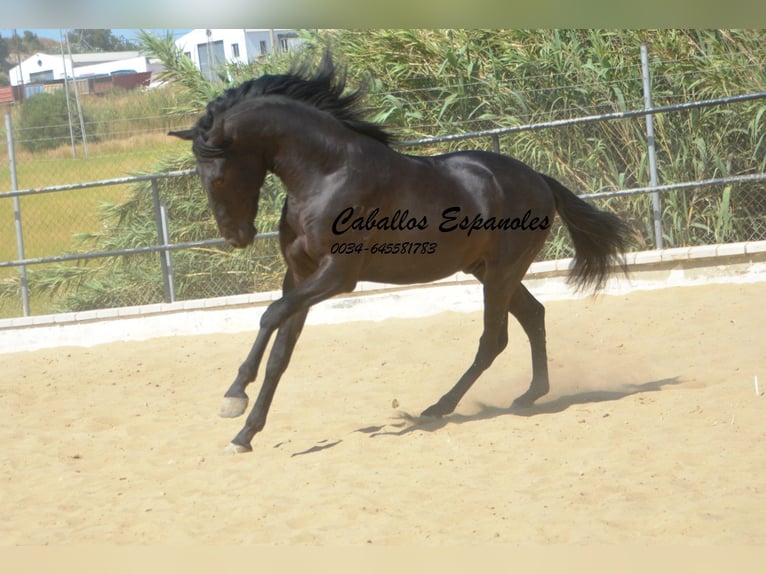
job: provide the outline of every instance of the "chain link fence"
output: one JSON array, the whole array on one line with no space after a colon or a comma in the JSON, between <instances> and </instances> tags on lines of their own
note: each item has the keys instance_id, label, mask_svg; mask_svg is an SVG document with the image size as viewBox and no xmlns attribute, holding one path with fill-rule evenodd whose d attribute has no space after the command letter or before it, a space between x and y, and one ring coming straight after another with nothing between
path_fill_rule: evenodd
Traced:
<instances>
[{"instance_id":1,"label":"chain link fence","mask_svg":"<svg viewBox=\"0 0 766 574\"><path fill-rule=\"evenodd\" d=\"M169 128L188 126L192 120L180 118L171 126L164 119L152 128L141 127L135 138L92 141L86 153L83 141L48 152L17 152L15 162L0 166L0 181L12 181L11 190L0 193L0 318L224 296L280 289L284 267L275 232L285 193L277 180L269 178L262 191L258 227L262 236L247 250L231 250L220 239L206 203L198 199L204 194L192 170L163 174L161 157L188 155L188 144L165 136ZM701 170L696 181L660 186L660 222L666 247L766 239L766 187L761 158L737 157L717 171L725 176L711 179ZM596 191L586 196L598 206L623 216L635 231L634 250L655 248L651 195L659 188L634 189ZM514 134L527 130L558 129L570 124L611 121L643 121L646 110L627 112L486 132L401 144L407 147L426 148L430 154L452 139L483 141L483 147L511 153ZM557 225L540 259L567 257L573 253L565 232ZM29 134L13 129L3 131L0 152L7 156ZM679 104L673 109L654 111L685 113L689 105ZM657 163L672 162L674 158L660 156ZM727 99L709 105L734 105ZM747 98L766 98L766 94L749 94ZM578 188L575 172L570 187ZM126 176L140 173L157 175Z\"/></svg>"}]
</instances>

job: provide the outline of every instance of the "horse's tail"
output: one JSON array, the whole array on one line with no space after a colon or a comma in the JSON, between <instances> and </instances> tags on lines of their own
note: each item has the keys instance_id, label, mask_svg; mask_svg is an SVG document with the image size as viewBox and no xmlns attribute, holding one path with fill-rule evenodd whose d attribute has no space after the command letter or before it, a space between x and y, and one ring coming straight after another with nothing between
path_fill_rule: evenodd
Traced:
<instances>
[{"instance_id":1,"label":"horse's tail","mask_svg":"<svg viewBox=\"0 0 766 574\"><path fill-rule=\"evenodd\" d=\"M558 181L548 176L541 174L554 194L556 210L570 233L575 249L574 261L570 271L569 282L574 283L578 291L592 286L595 292L603 287L614 267L619 266L623 273L627 276L627 269L623 254L626 248L628 228L615 214L599 210L578 197Z\"/></svg>"}]
</instances>

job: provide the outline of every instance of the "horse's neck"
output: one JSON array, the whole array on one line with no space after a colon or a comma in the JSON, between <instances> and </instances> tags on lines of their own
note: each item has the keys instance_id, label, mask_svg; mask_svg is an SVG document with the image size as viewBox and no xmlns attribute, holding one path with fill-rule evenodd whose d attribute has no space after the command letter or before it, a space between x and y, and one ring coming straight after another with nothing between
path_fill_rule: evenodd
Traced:
<instances>
[{"instance_id":1,"label":"horse's neck","mask_svg":"<svg viewBox=\"0 0 766 574\"><path fill-rule=\"evenodd\" d=\"M267 132L273 139L273 147L272 170L285 184L288 188L298 192L320 177L335 172L346 163L345 150L351 134L341 124L317 111L300 107L293 109L289 106L281 105L269 111Z\"/></svg>"}]
</instances>

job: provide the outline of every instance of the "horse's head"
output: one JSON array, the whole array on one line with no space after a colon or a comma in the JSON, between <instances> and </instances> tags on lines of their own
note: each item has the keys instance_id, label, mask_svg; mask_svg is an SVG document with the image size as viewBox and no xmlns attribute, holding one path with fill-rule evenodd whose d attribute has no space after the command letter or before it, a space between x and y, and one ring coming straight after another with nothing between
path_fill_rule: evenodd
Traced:
<instances>
[{"instance_id":1,"label":"horse's head","mask_svg":"<svg viewBox=\"0 0 766 574\"><path fill-rule=\"evenodd\" d=\"M199 124L189 130L175 131L168 134L193 142L193 149L197 164L197 172L207 193L208 199L221 235L234 247L241 248L248 246L253 242L256 232L254 221L257 215L260 189L266 174L266 167L261 157L238 143L236 135L227 131L221 117L208 129L201 128Z\"/></svg>"}]
</instances>

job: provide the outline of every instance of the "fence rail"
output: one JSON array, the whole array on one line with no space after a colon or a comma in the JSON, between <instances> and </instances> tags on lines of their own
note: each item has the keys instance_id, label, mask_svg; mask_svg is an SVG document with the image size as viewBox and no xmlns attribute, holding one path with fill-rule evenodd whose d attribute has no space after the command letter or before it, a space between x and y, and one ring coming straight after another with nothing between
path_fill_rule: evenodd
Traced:
<instances>
[{"instance_id":1,"label":"fence rail","mask_svg":"<svg viewBox=\"0 0 766 574\"><path fill-rule=\"evenodd\" d=\"M613 120L641 117L676 111L681 111L762 99L766 98L766 92L758 92L748 94L712 99L653 107L641 109L578 117L507 127L475 132L448 135L401 142L397 145L404 147L413 147L436 143L441 143L486 137L496 138L500 136L527 131L531 131Z\"/></svg>"},{"instance_id":2,"label":"fence rail","mask_svg":"<svg viewBox=\"0 0 766 574\"><path fill-rule=\"evenodd\" d=\"M124 249L75 253L33 258L27 258L8 261L0 261L0 269L14 267L102 258L117 256L153 253L161 253L201 247L219 247L225 245L226 241L222 237L199 241L174 243L161 243L157 245ZM684 182L578 195L583 199L598 199L693 189L718 185L759 181L766 181L766 173L753 174ZM46 187L34 190L30 189L0 193L0 200L7 197L58 192L77 189L84 189L144 181L153 181L194 174L192 169L161 174L105 180L71 185ZM255 240L269 239L278 237L278 232L257 233ZM480 137L482 132L476 132L473 137ZM162 226L167 230L168 224Z\"/></svg>"},{"instance_id":3,"label":"fence rail","mask_svg":"<svg viewBox=\"0 0 766 574\"><path fill-rule=\"evenodd\" d=\"M194 174L194 170L182 170L162 173L107 179L83 183L67 184L37 188L13 190L0 193L0 200L4 198L18 197L50 193L102 187L135 183L143 181L151 181L163 179L171 179L177 177Z\"/></svg>"},{"instance_id":4,"label":"fence rail","mask_svg":"<svg viewBox=\"0 0 766 574\"><path fill-rule=\"evenodd\" d=\"M19 256L14 260L0 261L0 269L19 267L22 279L20 291L25 316L30 314L28 287L26 281L26 268L37 265L89 260L110 257L159 253L165 302L176 301L176 294L172 253L181 250L220 247L226 243L221 239L215 238L200 241L171 243L168 213L158 189L158 181L192 175L194 170L186 170L73 184L61 185L31 189L14 189L0 194L0 200L13 199L15 204L16 234ZM39 257L25 257L21 214L18 208L18 198L102 187L147 182L151 182L157 231L156 244L124 249L74 253L52 254ZM524 131L552 129L586 123L638 117L651 117L656 114L713 106L728 105L734 103L766 98L766 91L736 96L692 102L574 118L532 124L402 142L398 143L397 147L416 147L461 140L489 138L495 151L500 151L499 136ZM705 179L629 189L602 191L581 195L587 199L603 199L643 194L659 195L670 191L677 191L766 180L766 172L725 177ZM654 225L658 230L658 239L654 247L661 247L661 223L655 206L651 216ZM276 232L257 235L256 240L260 241L276 238ZM9 153L12 153L12 142L9 142Z\"/></svg>"}]
</instances>

